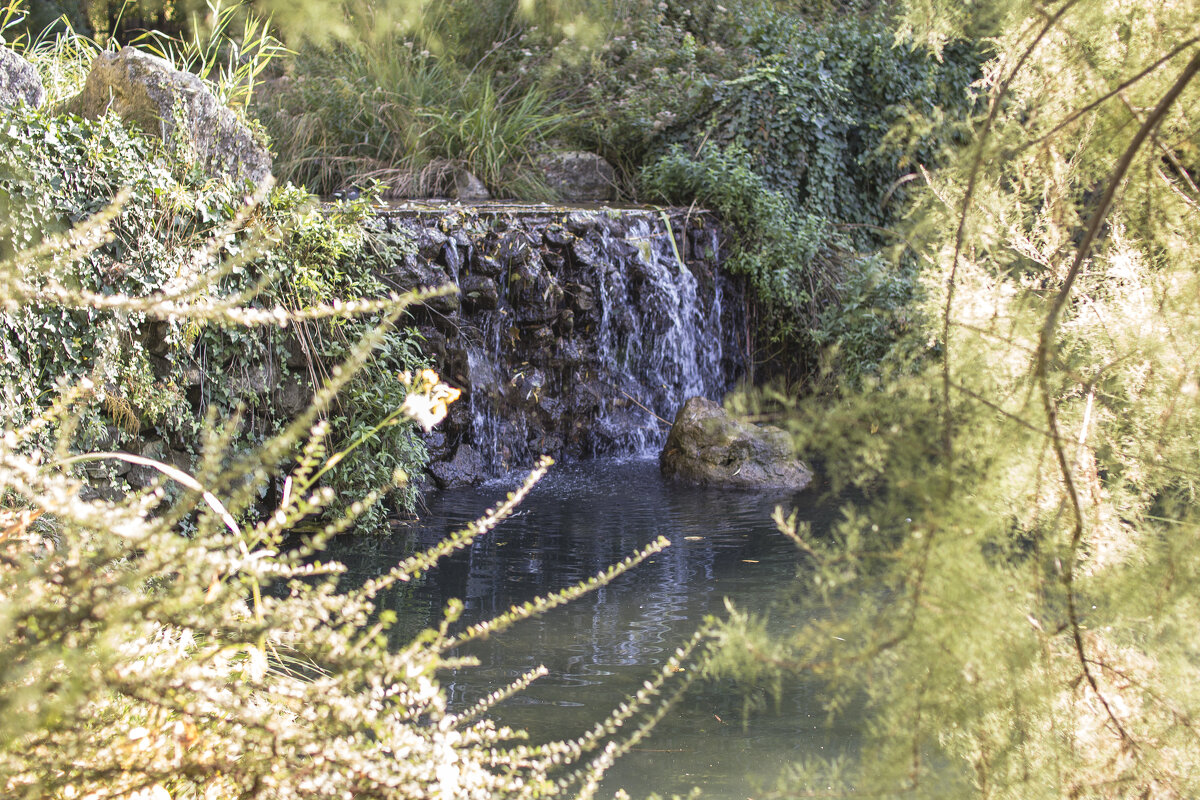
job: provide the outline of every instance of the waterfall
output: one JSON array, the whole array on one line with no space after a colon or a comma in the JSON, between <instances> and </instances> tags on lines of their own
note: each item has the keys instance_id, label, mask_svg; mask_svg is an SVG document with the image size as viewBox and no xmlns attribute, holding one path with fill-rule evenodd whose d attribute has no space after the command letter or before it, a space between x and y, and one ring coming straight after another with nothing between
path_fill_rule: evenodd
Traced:
<instances>
[{"instance_id":1,"label":"waterfall","mask_svg":"<svg viewBox=\"0 0 1200 800\"><path fill-rule=\"evenodd\" d=\"M598 285L605 287L600 301L602 313L597 339L597 358L599 374L612 390L596 421L597 452L634 453L660 449L667 429L662 420L669 420L688 397L699 395L719 399L728 382L721 372L723 341L721 326L721 285L715 282L711 296L702 298L697 278L678 255L681 251L665 221L655 225L644 215L633 218L619 239L605 229L597 247Z\"/></svg>"},{"instance_id":2,"label":"waterfall","mask_svg":"<svg viewBox=\"0 0 1200 800\"><path fill-rule=\"evenodd\" d=\"M568 459L653 452L661 447L674 414L687 398L698 395L719 400L742 372L741 305L736 287L719 269L719 232L708 214L644 209L555 211L544 207L492 207L395 210L384 221L417 241L418 253L398 262L383 278L397 287L455 282L461 295L418 313L418 327L442 376L461 387L465 397L442 430L428 439L435 461L430 471L441 485L456 485L531 465L542 453Z\"/></svg>"}]
</instances>

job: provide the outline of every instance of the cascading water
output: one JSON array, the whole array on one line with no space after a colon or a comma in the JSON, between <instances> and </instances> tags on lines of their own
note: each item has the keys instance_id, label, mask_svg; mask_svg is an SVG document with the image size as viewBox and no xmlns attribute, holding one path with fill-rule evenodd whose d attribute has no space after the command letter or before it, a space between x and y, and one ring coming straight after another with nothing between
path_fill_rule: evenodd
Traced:
<instances>
[{"instance_id":1,"label":"cascading water","mask_svg":"<svg viewBox=\"0 0 1200 800\"><path fill-rule=\"evenodd\" d=\"M651 218L641 215L633 219L621 239L604 230L597 250L598 284L603 286L601 325L597 335L597 356L601 375L614 389L613 399L624 399L629 403L606 403L596 423L598 436L608 444L597 451L627 453L660 448L666 435L660 420L670 419L687 398L695 396L717 397L726 389L727 377L722 372L721 283L714 282L710 296L702 299L696 276L684 265L668 224L651 225Z\"/></svg>"},{"instance_id":2,"label":"cascading water","mask_svg":"<svg viewBox=\"0 0 1200 800\"><path fill-rule=\"evenodd\" d=\"M452 280L461 288L460 298L425 310L421 332L441 374L464 389L466 402L459 402L447 424L428 439L435 461L430 471L441 485L457 485L530 465L543 453L562 459L650 452L662 446L671 419L687 398L699 395L717 400L741 374L744 346L737 291L719 269L718 231L709 215L643 209L554 211L543 207L459 208L394 211L385 224L404 229L418 244L418 251L386 277L396 285L436 284Z\"/></svg>"}]
</instances>

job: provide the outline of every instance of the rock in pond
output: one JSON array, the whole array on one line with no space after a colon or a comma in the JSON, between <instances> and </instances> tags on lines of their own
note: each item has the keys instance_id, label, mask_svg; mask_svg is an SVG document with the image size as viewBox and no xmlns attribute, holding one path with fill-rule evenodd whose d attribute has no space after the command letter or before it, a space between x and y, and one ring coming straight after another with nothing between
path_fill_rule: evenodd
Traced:
<instances>
[{"instance_id":1,"label":"rock in pond","mask_svg":"<svg viewBox=\"0 0 1200 800\"><path fill-rule=\"evenodd\" d=\"M660 459L660 468L665 477L699 485L719 487L802 490L810 484L813 476L811 470L795 456L788 433L773 426L757 426L732 418L719 404L701 397L692 397L677 413Z\"/></svg>"}]
</instances>

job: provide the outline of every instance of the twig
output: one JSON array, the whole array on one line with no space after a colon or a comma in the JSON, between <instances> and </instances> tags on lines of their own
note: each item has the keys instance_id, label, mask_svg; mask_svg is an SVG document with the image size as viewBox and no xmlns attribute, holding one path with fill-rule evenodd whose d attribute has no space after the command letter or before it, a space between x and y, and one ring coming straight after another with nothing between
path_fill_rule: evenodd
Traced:
<instances>
[{"instance_id":1,"label":"twig","mask_svg":"<svg viewBox=\"0 0 1200 800\"><path fill-rule=\"evenodd\" d=\"M632 402L640 408L662 423L670 427L674 424L673 423L663 418L623 390L621 390L621 393Z\"/></svg>"}]
</instances>

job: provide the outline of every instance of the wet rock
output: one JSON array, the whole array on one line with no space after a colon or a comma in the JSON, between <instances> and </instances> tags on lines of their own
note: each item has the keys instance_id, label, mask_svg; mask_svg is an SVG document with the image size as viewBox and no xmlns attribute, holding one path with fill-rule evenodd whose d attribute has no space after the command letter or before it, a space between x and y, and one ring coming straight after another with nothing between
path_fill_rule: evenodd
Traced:
<instances>
[{"instance_id":1,"label":"wet rock","mask_svg":"<svg viewBox=\"0 0 1200 800\"><path fill-rule=\"evenodd\" d=\"M579 239L571 244L571 252L576 263L586 267L596 267L600 265L600 261L595 246L591 243L584 239Z\"/></svg>"},{"instance_id":2,"label":"wet rock","mask_svg":"<svg viewBox=\"0 0 1200 800\"><path fill-rule=\"evenodd\" d=\"M432 462L443 461L449 454L449 448L446 435L442 431L434 430L427 433L421 434L424 441Z\"/></svg>"},{"instance_id":3,"label":"wet rock","mask_svg":"<svg viewBox=\"0 0 1200 800\"><path fill-rule=\"evenodd\" d=\"M660 458L660 467L664 476L692 484L721 487L798 490L806 488L812 481L812 471L794 455L790 438L784 430L771 426L756 426L734 419L718 404L700 397L695 397L688 400L677 414Z\"/></svg>"},{"instance_id":4,"label":"wet rock","mask_svg":"<svg viewBox=\"0 0 1200 800\"><path fill-rule=\"evenodd\" d=\"M575 283L571 283L566 286L566 294L571 297L571 302L575 310L581 314L585 315L595 307L595 291L592 287L585 284Z\"/></svg>"},{"instance_id":5,"label":"wet rock","mask_svg":"<svg viewBox=\"0 0 1200 800\"><path fill-rule=\"evenodd\" d=\"M136 125L149 135L158 137L174 152L197 160L210 176L261 183L271 177L271 156L233 111L218 100L205 86L199 77L176 69L166 60L129 47L114 52L102 52L94 59L82 91L65 103L65 110L91 119L112 111L128 124Z\"/></svg>"},{"instance_id":6,"label":"wet rock","mask_svg":"<svg viewBox=\"0 0 1200 800\"><path fill-rule=\"evenodd\" d=\"M510 265L523 265L528 263L534 258L536 250L529 235L519 230L514 230L506 233L499 241L497 247L498 257Z\"/></svg>"},{"instance_id":7,"label":"wet rock","mask_svg":"<svg viewBox=\"0 0 1200 800\"><path fill-rule=\"evenodd\" d=\"M0 107L10 107L22 102L33 108L41 107L45 100L45 91L39 76L33 65L7 47L0 46Z\"/></svg>"},{"instance_id":8,"label":"wet rock","mask_svg":"<svg viewBox=\"0 0 1200 800\"><path fill-rule=\"evenodd\" d=\"M571 243L576 237L560 225L552 225L544 230L542 235L544 240L547 244L559 246L565 246Z\"/></svg>"},{"instance_id":9,"label":"wet rock","mask_svg":"<svg viewBox=\"0 0 1200 800\"><path fill-rule=\"evenodd\" d=\"M497 279L503 272L503 264L497 259L484 254L476 249L471 258L471 268L474 273Z\"/></svg>"},{"instance_id":10,"label":"wet rock","mask_svg":"<svg viewBox=\"0 0 1200 800\"><path fill-rule=\"evenodd\" d=\"M401 292L423 287L439 287L454 283L448 273L441 266L418 255L409 253L404 255L380 275L385 284ZM425 306L441 314L452 313L460 307L461 301L456 292L427 301Z\"/></svg>"},{"instance_id":11,"label":"wet rock","mask_svg":"<svg viewBox=\"0 0 1200 800\"><path fill-rule=\"evenodd\" d=\"M463 278L460 283L460 288L465 306L473 310L484 311L496 310L499 303L499 291L495 282L492 278L480 275L471 275Z\"/></svg>"},{"instance_id":12,"label":"wet rock","mask_svg":"<svg viewBox=\"0 0 1200 800\"><path fill-rule=\"evenodd\" d=\"M470 445L460 444L451 460L431 464L429 470L437 485L442 489L453 488L478 484L486 477L485 466L483 459Z\"/></svg>"},{"instance_id":13,"label":"wet rock","mask_svg":"<svg viewBox=\"0 0 1200 800\"><path fill-rule=\"evenodd\" d=\"M441 257L441 261L451 273L457 275L461 267L463 259L460 255L458 247L453 239L448 239L442 250Z\"/></svg>"},{"instance_id":14,"label":"wet rock","mask_svg":"<svg viewBox=\"0 0 1200 800\"><path fill-rule=\"evenodd\" d=\"M416 240L417 251L421 258L429 262L437 261L442 254L449 237L437 228L427 227L422 229L417 233Z\"/></svg>"}]
</instances>

